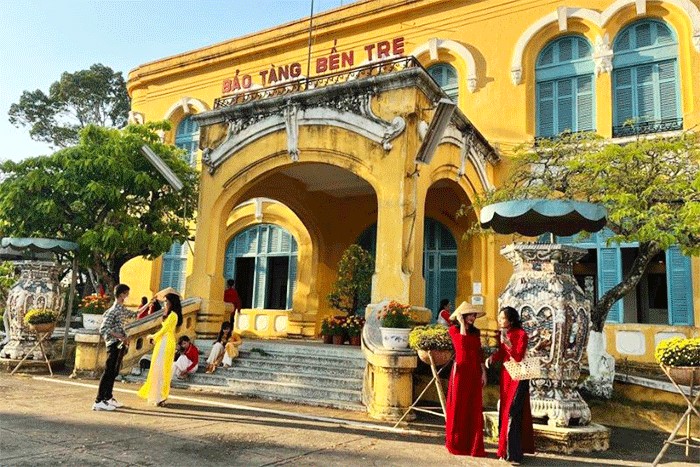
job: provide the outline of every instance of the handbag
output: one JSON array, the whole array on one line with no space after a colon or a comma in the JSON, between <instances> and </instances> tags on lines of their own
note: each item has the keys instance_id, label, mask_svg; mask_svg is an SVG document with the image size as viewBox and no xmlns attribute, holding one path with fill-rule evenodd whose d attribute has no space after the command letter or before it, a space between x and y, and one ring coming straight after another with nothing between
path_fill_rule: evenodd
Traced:
<instances>
[{"instance_id":1,"label":"handbag","mask_svg":"<svg viewBox=\"0 0 700 467\"><path fill-rule=\"evenodd\" d=\"M525 357L519 363L512 359L511 359L502 363L513 380L528 380L541 378L541 365L540 358L536 357Z\"/></svg>"}]
</instances>

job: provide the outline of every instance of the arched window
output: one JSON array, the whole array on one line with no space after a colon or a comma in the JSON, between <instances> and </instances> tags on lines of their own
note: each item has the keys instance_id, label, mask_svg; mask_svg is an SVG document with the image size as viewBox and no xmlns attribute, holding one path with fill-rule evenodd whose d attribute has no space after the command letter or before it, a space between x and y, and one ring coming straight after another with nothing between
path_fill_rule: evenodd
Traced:
<instances>
[{"instance_id":1,"label":"arched window","mask_svg":"<svg viewBox=\"0 0 700 467\"><path fill-rule=\"evenodd\" d=\"M433 319L437 319L437 314L439 310L439 304L442 299L449 299L454 305L456 296L457 282L457 243L451 232L441 223L431 218L426 218L424 224L424 255L423 274L426 284L426 293L425 306L433 311Z\"/></svg>"},{"instance_id":2,"label":"arched window","mask_svg":"<svg viewBox=\"0 0 700 467\"><path fill-rule=\"evenodd\" d=\"M188 157L188 162L193 166L196 162L196 155L199 143L199 125L193 120L191 116L188 116L179 123L176 131L175 142L176 146L187 151Z\"/></svg>"},{"instance_id":3,"label":"arched window","mask_svg":"<svg viewBox=\"0 0 700 467\"><path fill-rule=\"evenodd\" d=\"M577 132L595 130L594 113L594 64L591 57L592 48L585 38L578 36L566 36L555 40L547 45L540 53L536 63L536 105L537 109L536 136L545 138L555 136L567 130Z\"/></svg>"},{"instance_id":4,"label":"arched window","mask_svg":"<svg viewBox=\"0 0 700 467\"><path fill-rule=\"evenodd\" d=\"M451 99L456 103L458 102L458 96L459 90L457 73L454 67L448 64L442 63L441 63L430 66L427 70L430 75Z\"/></svg>"},{"instance_id":5,"label":"arched window","mask_svg":"<svg viewBox=\"0 0 700 467\"><path fill-rule=\"evenodd\" d=\"M225 253L224 274L226 279L234 279L244 308L273 309L291 309L297 274L297 243L293 236L283 228L270 224L262 224L243 231L235 236L229 243Z\"/></svg>"},{"instance_id":6,"label":"arched window","mask_svg":"<svg viewBox=\"0 0 700 467\"><path fill-rule=\"evenodd\" d=\"M172 287L182 294L184 293L186 275L187 253L188 248L186 244L182 244L178 242L174 242L168 252L163 256L162 263L162 268L160 286L161 290L168 287Z\"/></svg>"},{"instance_id":7,"label":"arched window","mask_svg":"<svg viewBox=\"0 0 700 467\"><path fill-rule=\"evenodd\" d=\"M618 34L614 42L613 75L613 126L613 136L623 136L641 133L650 133L682 129L677 58L678 44L674 32L665 24L656 20L643 20L629 25Z\"/></svg>"}]
</instances>

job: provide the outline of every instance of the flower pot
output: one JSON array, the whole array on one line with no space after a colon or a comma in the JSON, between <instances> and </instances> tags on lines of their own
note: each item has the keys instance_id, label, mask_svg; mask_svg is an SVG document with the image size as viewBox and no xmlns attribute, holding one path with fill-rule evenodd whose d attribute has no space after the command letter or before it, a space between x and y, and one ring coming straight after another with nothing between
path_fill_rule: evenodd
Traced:
<instances>
[{"instance_id":1,"label":"flower pot","mask_svg":"<svg viewBox=\"0 0 700 467\"><path fill-rule=\"evenodd\" d=\"M53 333L54 330L57 323L53 322L52 323L30 324L29 325L30 330L34 331L35 332L43 334L48 333Z\"/></svg>"},{"instance_id":2,"label":"flower pot","mask_svg":"<svg viewBox=\"0 0 700 467\"><path fill-rule=\"evenodd\" d=\"M332 343L336 345L343 345L345 339L344 335L340 334L341 335L333 335L332 338Z\"/></svg>"},{"instance_id":3,"label":"flower pot","mask_svg":"<svg viewBox=\"0 0 700 467\"><path fill-rule=\"evenodd\" d=\"M83 327L87 330L95 330L99 329L103 319L103 315L99 314L83 314Z\"/></svg>"},{"instance_id":4,"label":"flower pot","mask_svg":"<svg viewBox=\"0 0 700 467\"><path fill-rule=\"evenodd\" d=\"M427 350L419 349L417 352L420 359L426 364L430 364L430 360L429 356L432 354L433 362L436 366L440 366L444 365L450 361L452 357L452 351L448 350Z\"/></svg>"},{"instance_id":5,"label":"flower pot","mask_svg":"<svg viewBox=\"0 0 700 467\"><path fill-rule=\"evenodd\" d=\"M410 328L390 328L380 327L380 330L382 338L382 344L384 348L395 350L399 350L408 348L408 337L411 330Z\"/></svg>"},{"instance_id":6,"label":"flower pot","mask_svg":"<svg viewBox=\"0 0 700 467\"><path fill-rule=\"evenodd\" d=\"M360 346L361 344L361 336L359 335L355 336L350 336L349 339L349 344L353 346Z\"/></svg>"},{"instance_id":7,"label":"flower pot","mask_svg":"<svg viewBox=\"0 0 700 467\"><path fill-rule=\"evenodd\" d=\"M667 367L672 378L677 384L682 385L690 385L692 381L695 386L700 385L700 367Z\"/></svg>"},{"instance_id":8,"label":"flower pot","mask_svg":"<svg viewBox=\"0 0 700 467\"><path fill-rule=\"evenodd\" d=\"M323 343L326 344L332 344L333 342L333 336L329 335L323 335Z\"/></svg>"}]
</instances>

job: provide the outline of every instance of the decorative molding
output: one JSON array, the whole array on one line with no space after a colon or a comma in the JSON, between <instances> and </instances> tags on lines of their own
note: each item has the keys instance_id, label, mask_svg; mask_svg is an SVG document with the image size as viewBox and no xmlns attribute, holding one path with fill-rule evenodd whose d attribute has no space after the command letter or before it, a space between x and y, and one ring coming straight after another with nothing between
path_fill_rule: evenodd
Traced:
<instances>
[{"instance_id":1,"label":"decorative molding","mask_svg":"<svg viewBox=\"0 0 700 467\"><path fill-rule=\"evenodd\" d=\"M460 149L460 163L457 175L458 179L466 174L466 168L467 162L471 162L485 191L495 188L493 184L489 179L486 168L487 159L482 151L477 147L478 141L473 130L469 129L465 131L461 131L451 123L446 129L440 144L452 144Z\"/></svg>"},{"instance_id":2,"label":"decorative molding","mask_svg":"<svg viewBox=\"0 0 700 467\"><path fill-rule=\"evenodd\" d=\"M144 114L140 112L130 111L129 110L128 117L128 124L144 125L145 118Z\"/></svg>"},{"instance_id":3,"label":"decorative molding","mask_svg":"<svg viewBox=\"0 0 700 467\"><path fill-rule=\"evenodd\" d=\"M170 120L177 110L182 110L184 115L188 115L192 113L190 109L194 109L198 113L202 113L210 110L206 103L198 99L190 97L182 97L169 108L164 115L163 119Z\"/></svg>"},{"instance_id":4,"label":"decorative molding","mask_svg":"<svg viewBox=\"0 0 700 467\"><path fill-rule=\"evenodd\" d=\"M568 18L576 18L585 20L603 29L612 18L623 9L633 5L638 16L646 14L648 0L617 0L601 12L583 8L559 7L556 11L544 16L530 25L517 40L514 49L511 62L511 77L514 84L518 85L522 83L522 61L525 48L538 33L547 26L553 23L557 23L560 32L568 31ZM684 12L690 21L692 29L691 40L696 50L700 53L700 9L691 0L664 0L664 3L672 5Z\"/></svg>"},{"instance_id":5,"label":"decorative molding","mask_svg":"<svg viewBox=\"0 0 700 467\"><path fill-rule=\"evenodd\" d=\"M281 113L277 107L271 107L255 113L229 118L227 137L221 145L214 149L204 149L202 159L211 174L227 159L236 152L255 141L269 134L283 130L287 132L287 150L292 160L297 161L299 157L298 140L298 130L300 126L335 126L361 135L381 145L386 152L392 149L391 141L401 134L406 126L405 120L399 116L394 117L391 122L383 120L374 114L371 108L372 90L357 94L336 94L311 102L305 108L301 102L293 103L287 102Z\"/></svg>"},{"instance_id":6,"label":"decorative molding","mask_svg":"<svg viewBox=\"0 0 700 467\"><path fill-rule=\"evenodd\" d=\"M425 53L429 53L430 60L434 61L438 60L438 50L443 49L455 55L463 60L467 66L467 88L471 94L477 90L477 78L475 61L470 51L462 44L453 40L435 38L431 38L428 42L421 45L414 49L411 55L417 57Z\"/></svg>"},{"instance_id":7,"label":"decorative molding","mask_svg":"<svg viewBox=\"0 0 700 467\"><path fill-rule=\"evenodd\" d=\"M613 58L614 54L611 45L608 34L607 33L602 36L597 36L595 42L593 56L592 56L595 66L595 74L597 76L603 73L610 73L613 68Z\"/></svg>"}]
</instances>

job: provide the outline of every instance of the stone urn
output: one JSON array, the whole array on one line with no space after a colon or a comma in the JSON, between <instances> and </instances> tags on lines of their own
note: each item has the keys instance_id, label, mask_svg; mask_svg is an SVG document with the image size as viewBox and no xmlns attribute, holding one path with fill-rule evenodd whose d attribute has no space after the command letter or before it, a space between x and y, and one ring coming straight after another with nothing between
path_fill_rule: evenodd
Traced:
<instances>
[{"instance_id":1,"label":"stone urn","mask_svg":"<svg viewBox=\"0 0 700 467\"><path fill-rule=\"evenodd\" d=\"M18 261L14 263L20 270L20 277L17 283L13 285L9 292L5 312L9 317L10 326L9 331L9 342L0 352L0 358L13 359L20 359L27 355L36 342L36 334L29 329L24 323L24 314L31 309L49 309L60 313L63 307L63 294L61 293L59 277L61 267L52 261ZM43 361L41 350L38 346L29 358ZM48 359L52 358L50 345L46 350Z\"/></svg>"},{"instance_id":2,"label":"stone urn","mask_svg":"<svg viewBox=\"0 0 700 467\"><path fill-rule=\"evenodd\" d=\"M499 298L499 307L510 306L518 311L529 338L528 353L541 359L542 378L530 380L531 411L534 418L546 418L550 426L589 425L591 418L590 409L577 391L581 359L587 343L590 323L591 301L578 284L573 274L573 265L586 254L586 250L566 245L529 243L515 243L503 248L500 253L514 265L514 271L506 288Z\"/></svg>"}]
</instances>

